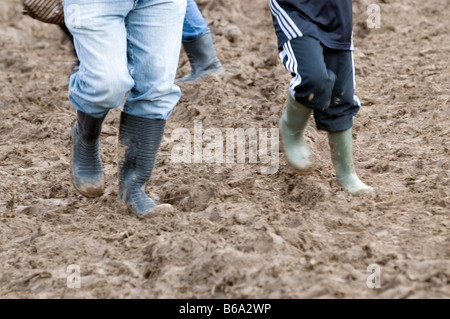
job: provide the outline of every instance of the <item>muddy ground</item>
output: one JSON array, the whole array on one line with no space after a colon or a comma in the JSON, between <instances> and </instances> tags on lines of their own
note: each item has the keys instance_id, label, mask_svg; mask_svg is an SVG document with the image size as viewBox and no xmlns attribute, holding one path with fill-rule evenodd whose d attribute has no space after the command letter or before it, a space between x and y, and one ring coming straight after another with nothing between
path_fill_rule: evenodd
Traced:
<instances>
[{"instance_id":1,"label":"muddy ground","mask_svg":"<svg viewBox=\"0 0 450 319\"><path fill-rule=\"evenodd\" d=\"M263 163L199 163L174 163L170 153L179 142L170 137L175 128L185 128L194 134L194 120L202 120L203 129L216 128L225 135L226 128L277 128L290 76L279 61L267 0L202 0L198 3L211 29L219 57L226 71L221 76L209 76L200 82L181 84L182 96L169 121L148 192L158 203L172 204L174 208L152 218L138 219L117 202L117 168L116 147L120 110L109 112L101 137L101 153L107 176L107 191L98 199L85 199L71 186L70 171L71 128L76 116L67 98L67 88L63 85L72 67L71 45L57 26L41 23L21 14L21 1L1 0L0 8L0 297L7 298L450 298L450 160L450 63L450 25L448 21L449 0L354 1L356 92L363 105L354 122L354 154L356 167L361 179L376 189L375 197L351 197L336 184L325 133L317 131L312 120L306 132L317 164L311 176L299 176L289 169L282 151L274 174L262 174ZM381 28L368 28L366 9L373 2L381 7ZM67 288L67 266L77 264L81 273L81 289ZM367 288L368 265L380 266L381 288ZM184 75L190 69L185 53L181 50L178 76Z\"/></svg>"}]
</instances>

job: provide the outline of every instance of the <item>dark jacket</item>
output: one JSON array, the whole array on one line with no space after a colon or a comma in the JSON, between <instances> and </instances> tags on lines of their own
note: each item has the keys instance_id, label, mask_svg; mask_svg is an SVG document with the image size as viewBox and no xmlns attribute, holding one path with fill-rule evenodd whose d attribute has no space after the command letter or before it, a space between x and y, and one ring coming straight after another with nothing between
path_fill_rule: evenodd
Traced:
<instances>
[{"instance_id":1,"label":"dark jacket","mask_svg":"<svg viewBox=\"0 0 450 319\"><path fill-rule=\"evenodd\" d=\"M272 14L275 30L277 34L279 49L287 41L300 36L310 36L315 38L322 42L325 46L333 49L348 50L352 49L352 0L268 0Z\"/></svg>"}]
</instances>

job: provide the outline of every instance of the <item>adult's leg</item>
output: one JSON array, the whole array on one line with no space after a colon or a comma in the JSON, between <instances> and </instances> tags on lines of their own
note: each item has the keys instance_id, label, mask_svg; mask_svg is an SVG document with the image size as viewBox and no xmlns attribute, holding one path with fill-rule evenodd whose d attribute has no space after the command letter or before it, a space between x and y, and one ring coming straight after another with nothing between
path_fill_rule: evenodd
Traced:
<instances>
[{"instance_id":1,"label":"adult's leg","mask_svg":"<svg viewBox=\"0 0 450 319\"><path fill-rule=\"evenodd\" d=\"M129 68L134 84L126 100L123 111L128 114L149 119L167 119L180 98L180 89L174 82L178 64L181 41L182 24L186 8L186 0L140 0L138 6L131 11L125 20L127 31L128 42L127 47Z\"/></svg>"},{"instance_id":2,"label":"adult's leg","mask_svg":"<svg viewBox=\"0 0 450 319\"><path fill-rule=\"evenodd\" d=\"M95 0L91 1L73 0L64 0L65 18L65 23L74 38L74 44L80 63L79 71L71 76L69 87L69 98L74 107L78 110L94 117L100 117L107 113L110 109L119 107L127 91L133 87L134 82L128 71L127 50L127 37L124 19L133 6L134 0Z\"/></svg>"},{"instance_id":3,"label":"adult's leg","mask_svg":"<svg viewBox=\"0 0 450 319\"><path fill-rule=\"evenodd\" d=\"M103 121L109 109L120 106L122 100L126 92L133 86L134 82L127 70L126 37L124 18L132 5L133 1L111 0L107 1L103 0L84 1L78 0L64 0L65 18L66 25L74 39L74 43L80 63L80 69L71 76L69 86L69 99L77 111L77 120L73 129L72 142L72 178L75 188L83 195L89 197L96 197L103 193L105 181L99 151L99 140Z\"/></svg>"},{"instance_id":4,"label":"adult's leg","mask_svg":"<svg viewBox=\"0 0 450 319\"><path fill-rule=\"evenodd\" d=\"M130 73L135 83L126 100L122 114L119 132L119 200L125 203L130 210L139 216L147 215L157 205L145 193L146 184L151 177L160 143L163 135L166 121L180 97L180 88L174 82L180 52L183 21L186 8L186 0L141 0L125 19L128 36L128 60Z\"/></svg>"},{"instance_id":5,"label":"adult's leg","mask_svg":"<svg viewBox=\"0 0 450 319\"><path fill-rule=\"evenodd\" d=\"M71 42L73 43L73 37L69 30L68 29L65 24L61 25L60 26L61 30L62 30L70 41Z\"/></svg>"}]
</instances>

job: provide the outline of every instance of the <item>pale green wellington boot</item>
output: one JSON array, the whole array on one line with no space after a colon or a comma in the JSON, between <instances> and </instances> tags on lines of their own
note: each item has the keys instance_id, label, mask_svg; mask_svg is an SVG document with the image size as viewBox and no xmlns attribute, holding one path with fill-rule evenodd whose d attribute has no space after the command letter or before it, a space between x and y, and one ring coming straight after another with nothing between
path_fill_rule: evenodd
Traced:
<instances>
[{"instance_id":1,"label":"pale green wellington boot","mask_svg":"<svg viewBox=\"0 0 450 319\"><path fill-rule=\"evenodd\" d=\"M280 119L280 128L283 146L287 160L295 171L301 174L310 174L313 167L310 157L311 153L303 134L309 119L312 113L312 109L310 109L297 102L288 93L284 111Z\"/></svg>"},{"instance_id":2,"label":"pale green wellington boot","mask_svg":"<svg viewBox=\"0 0 450 319\"><path fill-rule=\"evenodd\" d=\"M338 182L347 192L353 195L361 195L374 193L374 189L371 187L363 183L358 177L355 171L352 155L352 130L351 128L345 131L335 132L328 132L328 136L333 164L335 168Z\"/></svg>"}]
</instances>

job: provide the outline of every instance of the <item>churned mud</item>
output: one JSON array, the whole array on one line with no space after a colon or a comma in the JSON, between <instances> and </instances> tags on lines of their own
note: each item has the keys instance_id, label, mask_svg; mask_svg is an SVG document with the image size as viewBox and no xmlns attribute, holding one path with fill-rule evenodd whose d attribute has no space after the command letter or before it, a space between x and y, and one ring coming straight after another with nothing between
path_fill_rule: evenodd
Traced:
<instances>
[{"instance_id":1,"label":"churned mud","mask_svg":"<svg viewBox=\"0 0 450 319\"><path fill-rule=\"evenodd\" d=\"M226 129L266 129L269 140L278 125L290 76L279 61L267 0L202 0L198 3L212 31L217 53L225 69L222 75L212 75L197 83L181 83L182 97L169 120L152 179L147 191L158 204L167 204L151 217L140 219L129 213L124 205L117 202L117 139L120 110L111 111L107 116L101 138L101 155L106 173L106 191L100 198L88 199L79 195L71 184L70 169L71 131L76 115L67 98L67 87L63 85L72 67L71 45L57 26L43 24L21 14L21 1L2 0L0 4L0 296L6 298L450 298L450 193L449 189L450 111L450 26L448 22L449 0L354 1L356 92L363 106L354 123L354 154L357 171L362 180L377 190L375 197L353 197L345 193L335 181L326 134L316 130L312 119L306 133L317 163L311 175L300 176L289 168L281 151L278 165L261 156L252 164L248 153L243 163L223 161L176 163L171 152L182 143L171 135L185 127L192 135L192 159L194 155L194 124L201 123L202 132L221 132L225 138ZM366 8L373 2L381 7L381 28L368 28ZM75 264L80 268L81 289L67 288L68 266ZM367 288L369 265L377 265L381 272L381 288ZM178 77L189 71L189 64L185 53L181 50Z\"/></svg>"}]
</instances>

